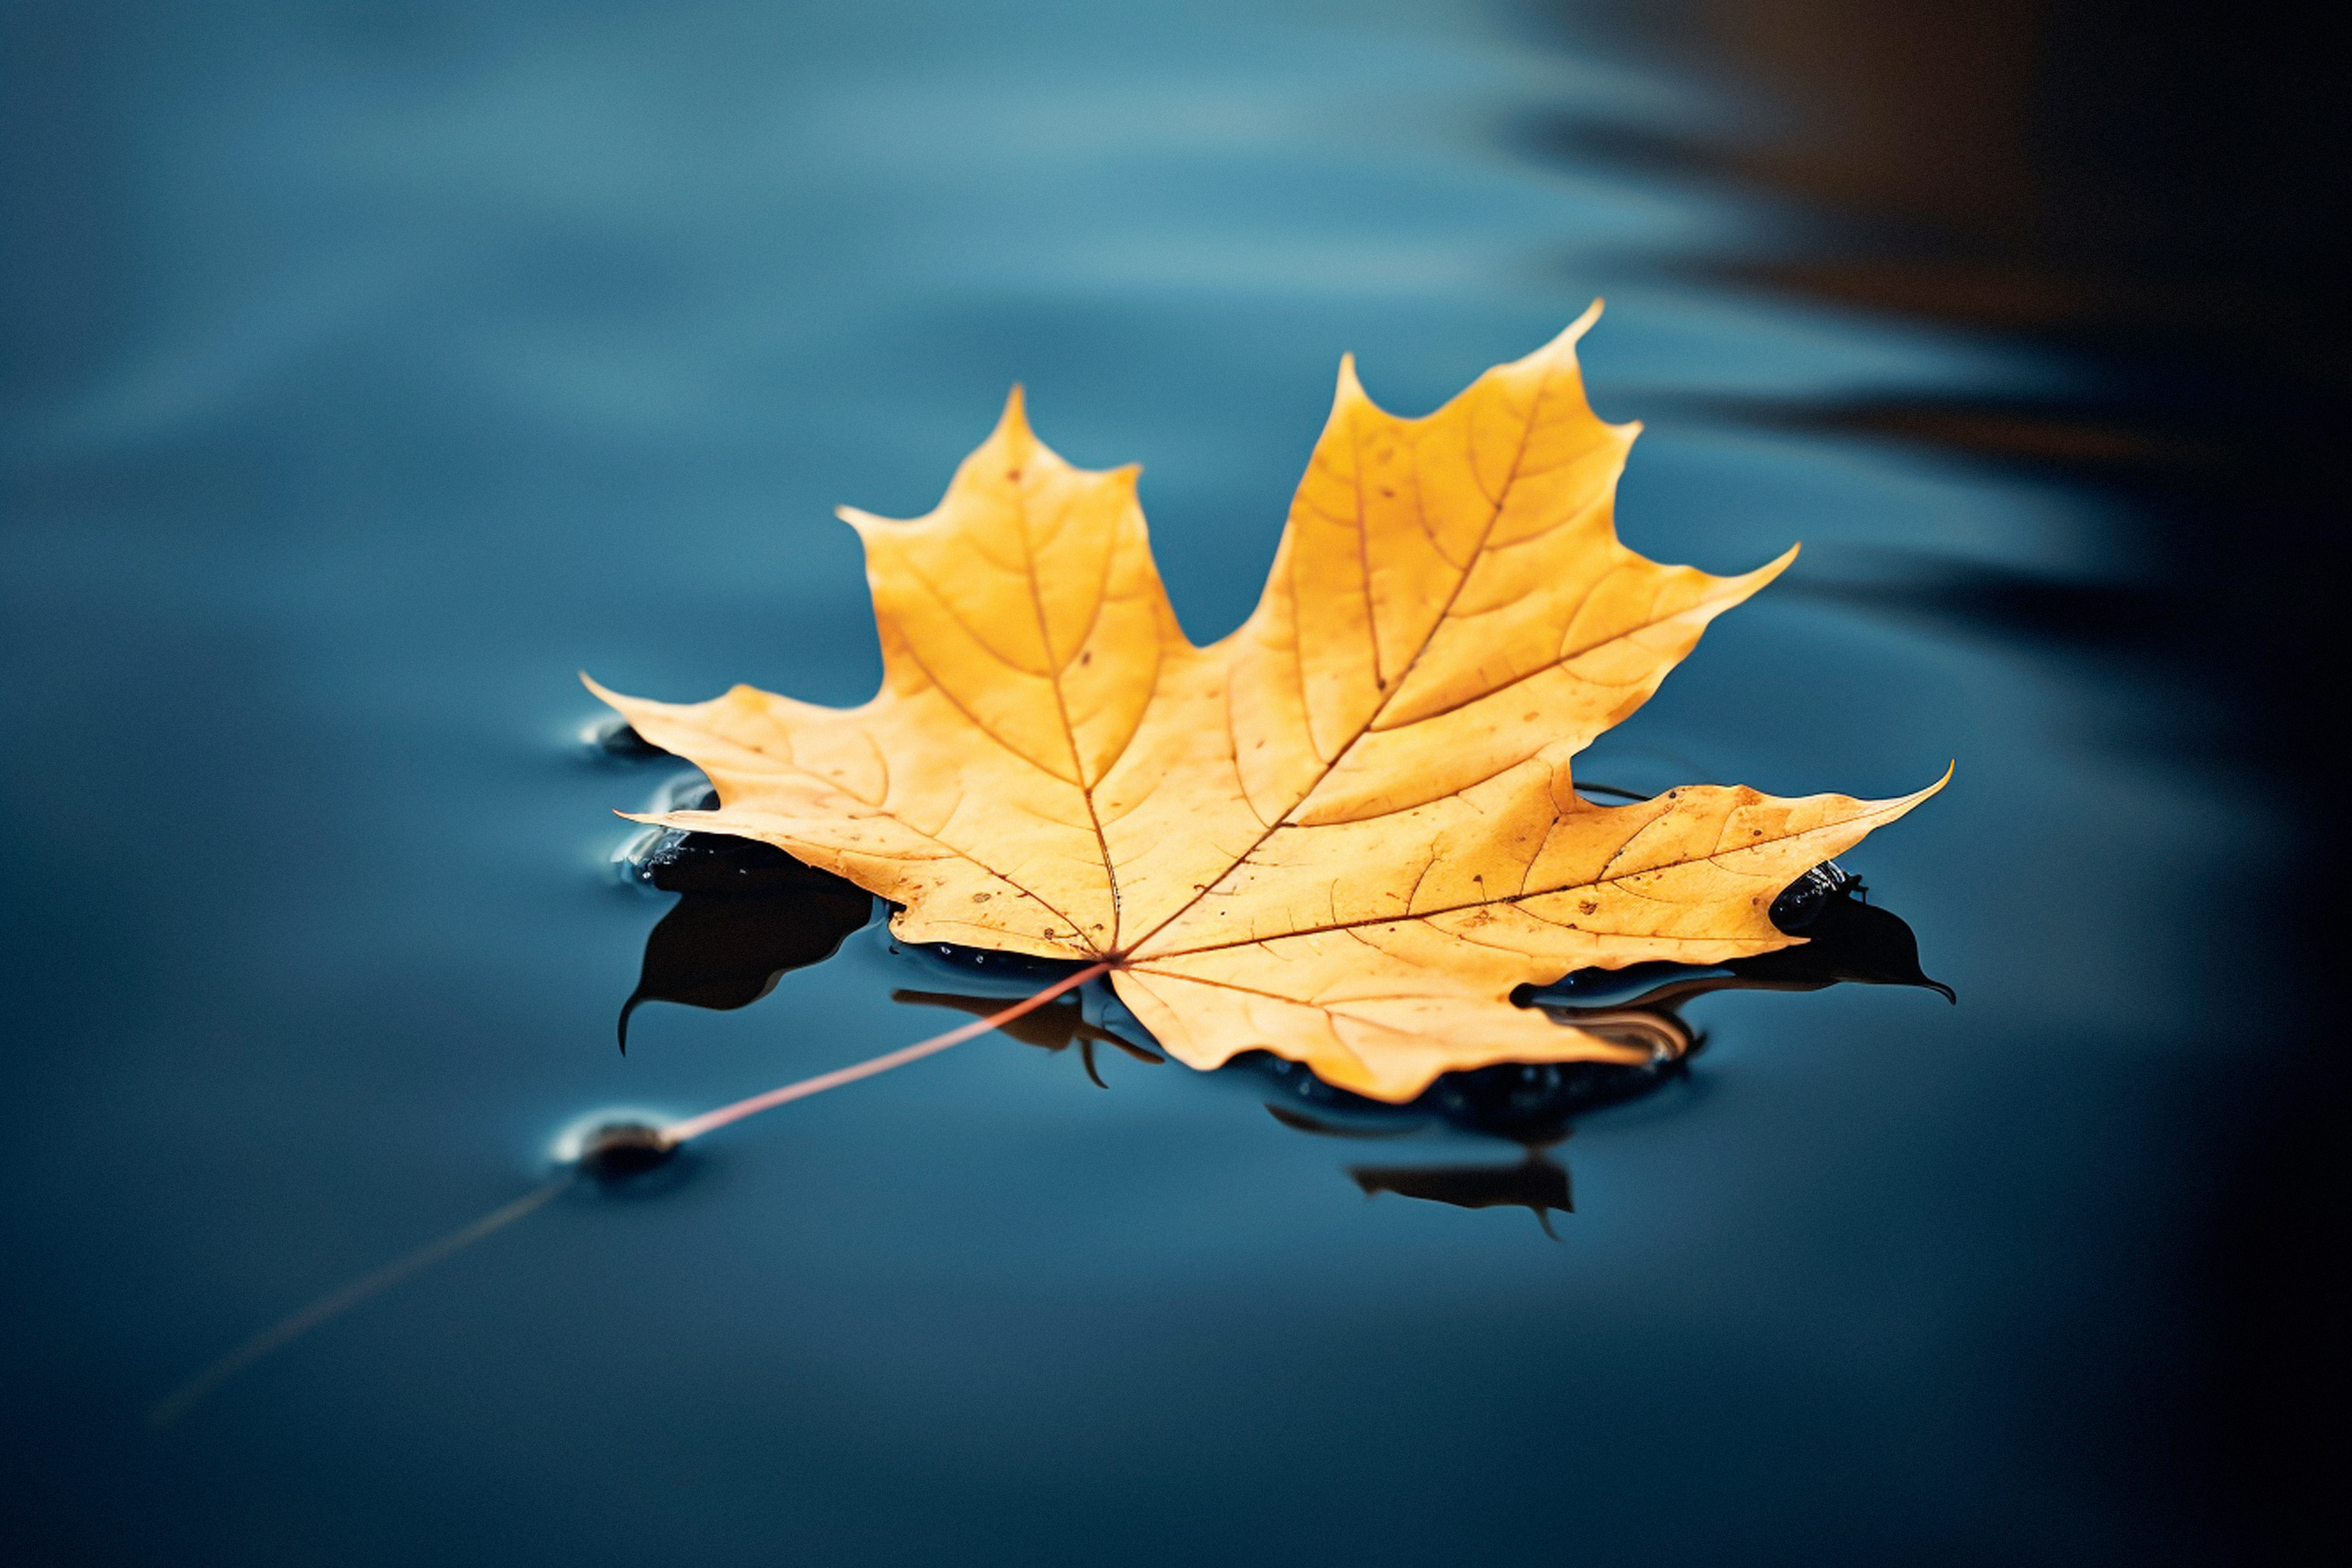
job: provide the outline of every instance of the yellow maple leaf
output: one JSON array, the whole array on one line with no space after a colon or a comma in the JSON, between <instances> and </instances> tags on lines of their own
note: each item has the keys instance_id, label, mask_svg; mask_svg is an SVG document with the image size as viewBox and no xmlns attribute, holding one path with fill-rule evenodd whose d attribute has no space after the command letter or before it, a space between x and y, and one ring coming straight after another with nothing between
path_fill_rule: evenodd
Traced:
<instances>
[{"instance_id":1,"label":"yellow maple leaf","mask_svg":"<svg viewBox=\"0 0 2352 1568\"><path fill-rule=\"evenodd\" d=\"M831 710L741 686L703 704L670 705L594 689L650 742L702 767L721 804L640 820L764 840L896 903L898 937L1108 964L1115 992L1171 1055L1203 1070L1255 1048L1302 1062L1330 1084L1386 1101L1412 1099L1439 1073L1503 1061L1639 1060L1640 1052L1511 1004L1515 987L1649 960L1709 963L1790 945L1767 914L1781 889L1942 786L1895 800L1774 799L1745 788L1686 786L1639 804L1601 806L1572 790L1571 756L1647 700L1714 617L1772 580L1797 552L1737 578L1654 563L1617 542L1612 495L1637 426L1604 424L1588 405L1573 349L1599 307L1539 352L1489 372L1433 416L1403 420L1373 405L1344 361L1333 410L1299 489L1261 604L1238 631L1203 649L1182 635L1151 559L1133 469L1076 470L1034 437L1016 389L994 433L962 463L938 510L911 522L842 511L863 538L885 667L882 691L858 709Z\"/></svg>"}]
</instances>

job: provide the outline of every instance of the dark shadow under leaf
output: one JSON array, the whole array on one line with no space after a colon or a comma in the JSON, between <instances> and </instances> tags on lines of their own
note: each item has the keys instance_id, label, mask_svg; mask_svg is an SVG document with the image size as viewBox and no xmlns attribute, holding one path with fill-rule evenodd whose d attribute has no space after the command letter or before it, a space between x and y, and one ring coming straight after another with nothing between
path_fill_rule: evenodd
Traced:
<instances>
[{"instance_id":1,"label":"dark shadow under leaf","mask_svg":"<svg viewBox=\"0 0 2352 1568\"><path fill-rule=\"evenodd\" d=\"M716 1010L740 1008L765 996L785 973L822 962L873 917L872 897L845 879L803 865L769 845L714 835L688 834L661 845L641 863L638 874L651 885L683 895L648 934L638 984L621 1010L617 1028L624 1052L631 1016L644 1002L667 1002Z\"/></svg>"},{"instance_id":2,"label":"dark shadow under leaf","mask_svg":"<svg viewBox=\"0 0 2352 1568\"><path fill-rule=\"evenodd\" d=\"M1517 1165L1352 1166L1348 1173L1369 1197L1383 1193L1469 1209L1521 1205L1533 1212L1547 1234L1558 1238L1549 1223L1549 1212L1573 1213L1569 1171L1532 1146L1522 1162Z\"/></svg>"}]
</instances>

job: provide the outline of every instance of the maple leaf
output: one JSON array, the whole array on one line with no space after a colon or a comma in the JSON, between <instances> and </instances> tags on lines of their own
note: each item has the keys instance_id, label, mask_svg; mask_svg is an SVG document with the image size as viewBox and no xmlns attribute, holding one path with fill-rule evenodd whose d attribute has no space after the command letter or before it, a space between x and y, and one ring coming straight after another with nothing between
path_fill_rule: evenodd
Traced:
<instances>
[{"instance_id":1,"label":"maple leaf","mask_svg":"<svg viewBox=\"0 0 2352 1568\"><path fill-rule=\"evenodd\" d=\"M1649 562L1616 540L1613 491L1637 426L1604 424L1589 408L1573 349L1599 306L1541 351L1488 373L1432 416L1405 420L1375 406L1344 361L1333 409L1296 497L1262 600L1240 629L1202 649L1181 633L1150 552L1134 469L1076 470L1034 437L1016 388L993 434L961 464L938 510L911 522L841 511L863 537L885 670L881 692L860 708L832 710L741 686L699 705L670 705L594 689L651 742L696 763L719 792L719 806L639 819L766 841L896 903L898 937L1108 964L1115 992L1169 1053L1202 1070L1255 1048L1302 1062L1328 1083L1386 1101L1412 1099L1439 1073L1503 1061L1633 1060L1641 1051L1511 1004L1516 987L1650 960L1715 963L1793 944L1767 915L1778 891L1942 786L1895 800L1769 797L1744 787L1687 786L1634 805L1598 805L1571 787L1571 756L1647 700L1710 621L1784 571L1796 552L1735 578Z\"/></svg>"}]
</instances>

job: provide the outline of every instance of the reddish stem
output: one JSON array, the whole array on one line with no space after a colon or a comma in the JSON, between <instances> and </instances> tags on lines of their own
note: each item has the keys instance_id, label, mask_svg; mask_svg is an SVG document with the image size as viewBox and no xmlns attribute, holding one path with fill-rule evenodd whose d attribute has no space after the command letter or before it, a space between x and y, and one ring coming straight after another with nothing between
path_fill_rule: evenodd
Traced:
<instances>
[{"instance_id":1,"label":"reddish stem","mask_svg":"<svg viewBox=\"0 0 2352 1568\"><path fill-rule=\"evenodd\" d=\"M673 1123L662 1130L666 1140L672 1148L714 1130L781 1105L868 1078L937 1053L1003 1026L1110 971L1112 963L1105 960L1073 973L997 1013L852 1066L793 1082Z\"/></svg>"}]
</instances>

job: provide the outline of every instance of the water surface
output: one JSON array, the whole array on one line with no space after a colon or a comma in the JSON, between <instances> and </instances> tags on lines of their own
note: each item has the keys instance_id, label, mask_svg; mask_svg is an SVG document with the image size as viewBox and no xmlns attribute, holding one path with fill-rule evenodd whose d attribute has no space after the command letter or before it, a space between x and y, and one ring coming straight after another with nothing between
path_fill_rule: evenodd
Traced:
<instances>
[{"instance_id":1,"label":"water surface","mask_svg":"<svg viewBox=\"0 0 2352 1568\"><path fill-rule=\"evenodd\" d=\"M1538 124L1705 139L1750 111L1706 77L1523 14L1466 4L758 6L673 5L27 8L18 358L6 384L11 1184L6 1539L50 1563L1772 1563L2215 1561L2240 1528L2205 1478L2198 1388L2214 1331L2198 1287L2203 1112L2242 1092L2239 976L2260 967L2262 930L2215 903L2286 840L2262 776L2186 743L2198 694L2110 650L1956 610L1919 584L2030 584L2070 605L2144 579L2156 549L2113 491L1817 412L2083 395L2084 363L2023 335L1763 285L1724 269L1786 255L1802 214L1760 189L1529 133ZM1601 414L1645 420L1620 510L1636 549L1729 573L1806 543L1790 578L1727 620L1585 772L1636 790L1699 780L1889 795L1960 766L1949 791L1850 858L1962 1001L1893 987L1701 997L1707 1048L1685 1079L1575 1126L1570 1216L1369 1194L1350 1167L1514 1162L1511 1145L1440 1131L1365 1152L1269 1118L1262 1082L1102 1054L1097 1068L1003 1037L717 1136L658 1193L563 1200L258 1365L161 1436L140 1415L178 1380L281 1313L528 1189L560 1129L600 1106L682 1114L889 1047L954 1020L891 993L952 989L870 929L739 1011L645 1006L621 1057L613 1024L667 902L613 875L625 824L673 771L593 755L576 674L677 700L746 680L820 701L862 700L879 673L856 548L830 510L925 510L1017 379L1045 439L1090 467L1139 459L1162 571L1196 640L1223 633L1251 605L1345 350L1386 406L1416 413L1552 335L1598 294L1610 301L1585 360Z\"/></svg>"}]
</instances>

